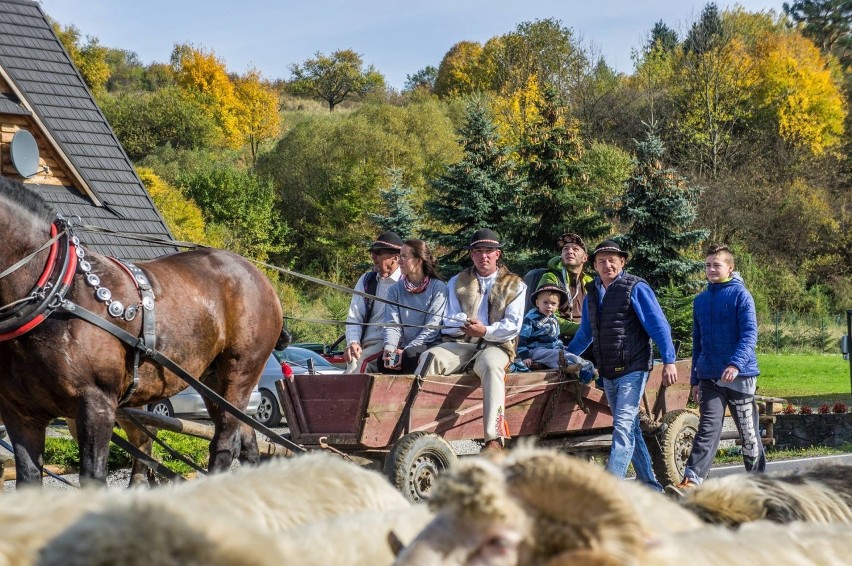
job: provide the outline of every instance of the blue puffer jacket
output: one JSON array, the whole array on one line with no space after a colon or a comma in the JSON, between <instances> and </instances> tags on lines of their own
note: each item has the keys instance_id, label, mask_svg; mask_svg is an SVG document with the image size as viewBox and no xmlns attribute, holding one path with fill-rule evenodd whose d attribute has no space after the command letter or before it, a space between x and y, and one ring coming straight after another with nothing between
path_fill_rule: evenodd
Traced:
<instances>
[{"instance_id":1,"label":"blue puffer jacket","mask_svg":"<svg viewBox=\"0 0 852 566\"><path fill-rule=\"evenodd\" d=\"M755 351L758 333L756 314L753 298L745 287L739 274L734 272L731 279L724 283L708 283L707 289L697 296L693 305L693 350L691 384L696 386L699 379L719 379L727 365L733 365L739 369L739 376L750 377L759 375L759 371Z\"/></svg>"}]
</instances>

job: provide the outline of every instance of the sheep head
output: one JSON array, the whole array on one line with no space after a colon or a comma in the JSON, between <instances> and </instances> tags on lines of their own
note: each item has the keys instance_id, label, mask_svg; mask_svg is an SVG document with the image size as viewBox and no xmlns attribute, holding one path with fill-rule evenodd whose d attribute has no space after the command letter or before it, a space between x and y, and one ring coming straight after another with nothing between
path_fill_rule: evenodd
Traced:
<instances>
[{"instance_id":1,"label":"sheep head","mask_svg":"<svg viewBox=\"0 0 852 566\"><path fill-rule=\"evenodd\" d=\"M400 555L396 564L490 565L581 563L588 564L626 564L632 562L644 547L645 535L636 512L619 488L618 480L593 464L548 450L529 448L521 448L497 461L475 458L463 460L454 471L441 477L430 505L438 511L436 517Z\"/></svg>"}]
</instances>

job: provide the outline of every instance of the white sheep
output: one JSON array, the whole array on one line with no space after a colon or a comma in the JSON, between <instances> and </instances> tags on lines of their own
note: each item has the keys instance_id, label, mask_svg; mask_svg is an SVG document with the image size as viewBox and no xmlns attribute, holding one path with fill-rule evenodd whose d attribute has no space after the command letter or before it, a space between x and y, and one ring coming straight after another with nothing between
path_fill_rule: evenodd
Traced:
<instances>
[{"instance_id":1,"label":"white sheep","mask_svg":"<svg viewBox=\"0 0 852 566\"><path fill-rule=\"evenodd\" d=\"M733 526L762 519L783 523L794 521L823 522L852 522L852 466L829 464L821 464L803 471L760 474L735 475L705 481L700 487L688 491L681 502L684 507L695 513L707 523Z\"/></svg>"},{"instance_id":2,"label":"white sheep","mask_svg":"<svg viewBox=\"0 0 852 566\"><path fill-rule=\"evenodd\" d=\"M745 524L737 533L723 526L707 526L697 514L635 483L620 481L597 466L553 451L525 447L502 459L475 458L460 462L456 469L439 480L431 503L438 510L435 518L399 556L395 564L419 566L577 564L695 564L748 563L748 558L770 557L772 563L850 563L847 547L852 534L846 511L850 491L849 466L823 467L804 474L744 476L719 482L715 492L713 482L695 490L689 497L704 504L706 513L739 509L727 523L765 518L782 521L801 519L838 522L832 525L792 524L789 538L784 536L787 526L765 521ZM828 547L818 550L809 536L822 536ZM746 552L738 554L740 546L754 545ZM749 514L738 505L756 507ZM694 554L707 553L698 560ZM800 561L810 554L813 559Z\"/></svg>"},{"instance_id":3,"label":"white sheep","mask_svg":"<svg viewBox=\"0 0 852 566\"><path fill-rule=\"evenodd\" d=\"M90 490L51 492L24 490L6 495L0 510L0 564L32 564L39 548L86 514L101 511L109 507L141 501L160 505L175 515L192 523L224 515L256 532L280 532L311 521L367 510L406 509L411 505L382 475L345 461L336 456L315 453L288 459L276 459L259 466L245 467L234 473L210 476L203 479L149 490L135 489L122 491Z\"/></svg>"},{"instance_id":4,"label":"white sheep","mask_svg":"<svg viewBox=\"0 0 852 566\"><path fill-rule=\"evenodd\" d=\"M390 565L395 558L387 539L392 530L408 543L433 516L425 505L381 511L369 511L341 515L297 526L285 531L275 533L263 531L230 516L224 508L215 517L196 517L193 521L166 508L161 502L141 500L87 514L65 531L45 545L40 554L38 566L105 566L116 564L127 566L146 566L154 563L160 566L250 564L259 566L292 563L302 566L373 566Z\"/></svg>"},{"instance_id":5,"label":"white sheep","mask_svg":"<svg viewBox=\"0 0 852 566\"><path fill-rule=\"evenodd\" d=\"M662 530L681 531L700 528L705 525L694 515L677 504L643 486L620 480L591 463L549 450L526 446L515 450L501 459L472 458L460 461L455 469L441 477L430 504L438 511L436 517L400 555L396 563L422 566L443 564L542 564L554 557L570 553L578 564L604 555L615 564L628 564L647 538Z\"/></svg>"}]
</instances>

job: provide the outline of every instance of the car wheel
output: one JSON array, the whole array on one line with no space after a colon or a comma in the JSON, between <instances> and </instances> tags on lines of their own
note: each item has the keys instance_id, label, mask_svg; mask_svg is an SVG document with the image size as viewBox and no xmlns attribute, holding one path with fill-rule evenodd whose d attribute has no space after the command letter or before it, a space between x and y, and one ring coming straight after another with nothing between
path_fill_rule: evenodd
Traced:
<instances>
[{"instance_id":1,"label":"car wheel","mask_svg":"<svg viewBox=\"0 0 852 566\"><path fill-rule=\"evenodd\" d=\"M254 418L259 422L265 426L270 427L278 425L281 421L281 415L277 400L273 393L267 389L260 389L261 399L257 412Z\"/></svg>"},{"instance_id":2,"label":"car wheel","mask_svg":"<svg viewBox=\"0 0 852 566\"><path fill-rule=\"evenodd\" d=\"M149 412L160 415L174 418L174 410L172 405L169 400L162 400L148 405Z\"/></svg>"}]
</instances>

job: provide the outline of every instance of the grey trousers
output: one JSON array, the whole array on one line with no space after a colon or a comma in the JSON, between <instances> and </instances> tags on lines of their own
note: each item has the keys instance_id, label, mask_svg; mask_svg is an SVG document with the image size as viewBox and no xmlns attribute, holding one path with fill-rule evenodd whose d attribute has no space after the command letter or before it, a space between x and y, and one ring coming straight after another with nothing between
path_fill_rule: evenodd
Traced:
<instances>
[{"instance_id":1,"label":"grey trousers","mask_svg":"<svg viewBox=\"0 0 852 566\"><path fill-rule=\"evenodd\" d=\"M362 349L361 356L356 360L351 360L347 365L344 371L345 374L354 373L373 373L377 372L377 363L383 352L383 342L380 340L376 342L362 344Z\"/></svg>"},{"instance_id":2,"label":"grey trousers","mask_svg":"<svg viewBox=\"0 0 852 566\"><path fill-rule=\"evenodd\" d=\"M473 371L481 380L483 392L483 411L484 437L486 441L506 436L504 423L505 383L505 373L510 360L506 352L494 345L488 345L479 351L475 343L447 342L429 349L422 356L416 374L425 369L425 375L448 375L461 372L475 357ZM422 368L428 354L432 354L433 358L428 367Z\"/></svg>"},{"instance_id":3,"label":"grey trousers","mask_svg":"<svg viewBox=\"0 0 852 566\"><path fill-rule=\"evenodd\" d=\"M742 456L746 472L761 472L765 470L766 462L762 441L759 431L759 415L753 395L739 392L716 384L714 380L699 380L699 388L701 399L699 405L700 416L698 430L685 469L685 478L700 484L709 472L718 449L724 421L725 408L728 407L739 432L742 443Z\"/></svg>"}]
</instances>

